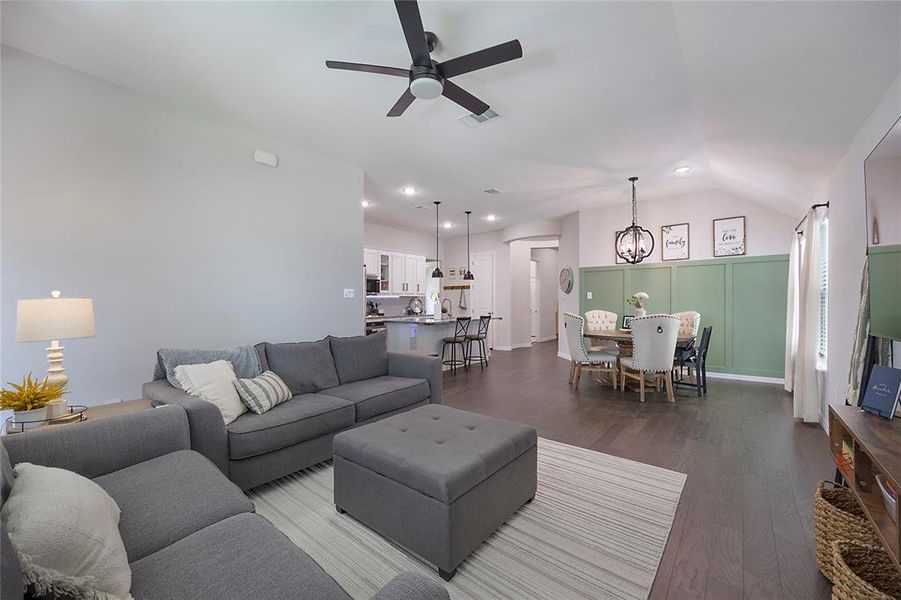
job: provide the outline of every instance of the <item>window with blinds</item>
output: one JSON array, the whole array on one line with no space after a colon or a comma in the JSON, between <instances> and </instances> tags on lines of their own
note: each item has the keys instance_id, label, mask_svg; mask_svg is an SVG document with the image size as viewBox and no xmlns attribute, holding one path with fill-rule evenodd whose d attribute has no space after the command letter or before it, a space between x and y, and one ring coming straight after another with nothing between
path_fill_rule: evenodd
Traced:
<instances>
[{"instance_id":1,"label":"window with blinds","mask_svg":"<svg viewBox=\"0 0 901 600\"><path fill-rule=\"evenodd\" d=\"M818 255L819 259L818 272L818 313L817 344L819 357L824 360L827 356L828 336L828 255L829 249L828 242L829 228L827 215L820 223L817 237L818 241Z\"/></svg>"}]
</instances>

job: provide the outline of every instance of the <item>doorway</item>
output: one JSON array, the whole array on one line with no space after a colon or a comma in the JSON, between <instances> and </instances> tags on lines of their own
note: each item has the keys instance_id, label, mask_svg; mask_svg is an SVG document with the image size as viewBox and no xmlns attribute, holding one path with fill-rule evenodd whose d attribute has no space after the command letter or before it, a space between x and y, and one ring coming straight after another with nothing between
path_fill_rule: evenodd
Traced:
<instances>
[{"instance_id":1,"label":"doorway","mask_svg":"<svg viewBox=\"0 0 901 600\"><path fill-rule=\"evenodd\" d=\"M471 303L472 316L476 319L483 315L490 315L494 313L495 290L495 257L493 252L480 252L471 254L471 263L470 268L474 276L472 284ZM493 347L494 327L490 326L487 341L489 347Z\"/></svg>"},{"instance_id":2,"label":"doorway","mask_svg":"<svg viewBox=\"0 0 901 600\"><path fill-rule=\"evenodd\" d=\"M539 295L540 285L538 271L538 261L534 260L530 260L530 338L533 343L537 341L539 337L539 325L540 321L539 312Z\"/></svg>"}]
</instances>

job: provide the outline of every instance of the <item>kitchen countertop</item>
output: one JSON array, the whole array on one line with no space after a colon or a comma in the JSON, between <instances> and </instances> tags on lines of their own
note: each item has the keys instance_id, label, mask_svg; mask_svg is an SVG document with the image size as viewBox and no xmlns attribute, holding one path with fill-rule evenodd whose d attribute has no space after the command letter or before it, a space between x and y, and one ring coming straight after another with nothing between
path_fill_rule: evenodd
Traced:
<instances>
[{"instance_id":1,"label":"kitchen countertop","mask_svg":"<svg viewBox=\"0 0 901 600\"><path fill-rule=\"evenodd\" d=\"M432 325L448 323L452 323L456 321L456 317L436 318L431 315L423 315L419 316L397 316L393 317L371 316L366 316L366 322L407 323L414 323L419 324ZM492 320L502 320L502 317L492 316ZM476 322L479 320L475 317L472 321Z\"/></svg>"}]
</instances>

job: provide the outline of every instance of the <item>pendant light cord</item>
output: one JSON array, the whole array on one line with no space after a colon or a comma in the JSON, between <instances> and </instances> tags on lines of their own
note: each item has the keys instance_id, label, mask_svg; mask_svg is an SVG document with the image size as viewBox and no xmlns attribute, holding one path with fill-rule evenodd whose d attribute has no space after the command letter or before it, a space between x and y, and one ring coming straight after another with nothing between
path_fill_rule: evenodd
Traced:
<instances>
[{"instance_id":1,"label":"pendant light cord","mask_svg":"<svg viewBox=\"0 0 901 600\"><path fill-rule=\"evenodd\" d=\"M633 178L631 184L632 182L632 227L636 226L637 222L637 208L636 191L636 187L635 182L637 178Z\"/></svg>"}]
</instances>

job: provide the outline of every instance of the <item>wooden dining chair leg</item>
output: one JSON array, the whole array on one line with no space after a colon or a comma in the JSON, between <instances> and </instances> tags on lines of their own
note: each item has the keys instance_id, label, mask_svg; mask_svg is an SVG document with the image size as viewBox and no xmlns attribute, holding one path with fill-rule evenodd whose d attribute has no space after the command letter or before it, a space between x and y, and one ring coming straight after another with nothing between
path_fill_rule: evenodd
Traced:
<instances>
[{"instance_id":1,"label":"wooden dining chair leg","mask_svg":"<svg viewBox=\"0 0 901 600\"><path fill-rule=\"evenodd\" d=\"M574 384L576 388L580 388L581 375L582 367L581 363L577 363L576 365L575 374L575 380Z\"/></svg>"},{"instance_id":2,"label":"wooden dining chair leg","mask_svg":"<svg viewBox=\"0 0 901 600\"><path fill-rule=\"evenodd\" d=\"M569 374L568 382L570 385L573 383L576 365L576 362L573 360L571 360L571 364Z\"/></svg>"},{"instance_id":3,"label":"wooden dining chair leg","mask_svg":"<svg viewBox=\"0 0 901 600\"><path fill-rule=\"evenodd\" d=\"M643 372L639 372L640 378L639 376L640 386L640 402L645 402L645 377Z\"/></svg>"},{"instance_id":4,"label":"wooden dining chair leg","mask_svg":"<svg viewBox=\"0 0 901 600\"><path fill-rule=\"evenodd\" d=\"M672 375L670 371L665 377L666 390L667 394L667 398L670 403L674 403L675 401L673 386Z\"/></svg>"}]
</instances>

